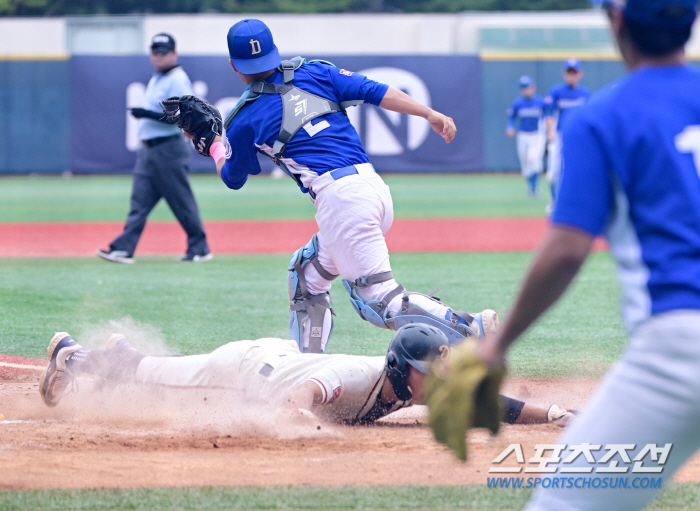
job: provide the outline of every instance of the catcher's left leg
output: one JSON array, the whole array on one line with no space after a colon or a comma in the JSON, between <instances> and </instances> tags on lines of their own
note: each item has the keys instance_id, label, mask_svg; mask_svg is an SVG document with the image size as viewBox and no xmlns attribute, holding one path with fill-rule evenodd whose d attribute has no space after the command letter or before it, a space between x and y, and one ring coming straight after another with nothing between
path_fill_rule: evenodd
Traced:
<instances>
[{"instance_id":1,"label":"catcher's left leg","mask_svg":"<svg viewBox=\"0 0 700 511\"><path fill-rule=\"evenodd\" d=\"M288 290L290 301L290 338L296 341L299 346L300 351L312 353L325 353L326 349L333 327L333 311L331 307L330 289L332 280L336 278L335 269L328 260L324 267L319 260L319 250L320 246L318 235L314 235L306 246L302 247L294 253L290 261L288 279Z\"/></svg>"}]
</instances>

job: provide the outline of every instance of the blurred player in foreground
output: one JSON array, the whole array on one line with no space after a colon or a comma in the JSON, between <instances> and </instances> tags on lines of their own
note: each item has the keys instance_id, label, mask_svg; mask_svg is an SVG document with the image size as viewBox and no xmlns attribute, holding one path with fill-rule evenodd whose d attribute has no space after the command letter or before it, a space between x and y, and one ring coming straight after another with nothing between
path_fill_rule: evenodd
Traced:
<instances>
[{"instance_id":1,"label":"blurred player in foreground","mask_svg":"<svg viewBox=\"0 0 700 511\"><path fill-rule=\"evenodd\" d=\"M439 357L448 357L450 352L448 339L440 330L426 325L416 324L402 327L394 335L386 357L314 354L302 354L294 341L272 338L228 343L209 354L179 357L149 357L138 352L119 334L112 335L104 350L86 351L65 332L56 333L47 350L49 363L41 378L40 389L42 398L47 405L56 406L73 379L80 374L88 374L123 383L132 382L185 392L189 389L209 389L227 391L256 403L277 407L286 406L309 416L309 412L332 421L342 423L370 423L390 413L423 401L422 382L431 362ZM573 417L573 413L554 404L546 410L514 399L503 397L503 422L515 424L553 423L564 427Z\"/></svg>"},{"instance_id":2,"label":"blurred player in foreground","mask_svg":"<svg viewBox=\"0 0 700 511\"><path fill-rule=\"evenodd\" d=\"M529 195L535 198L538 194L537 183L539 174L543 171L544 143L544 138L541 127L544 109L544 101L542 97L536 95L536 85L530 76L522 76L519 81L520 95L512 104L507 113L508 119L506 133L508 137L516 137L517 151L522 174L529 186Z\"/></svg>"},{"instance_id":3,"label":"blurred player in foreground","mask_svg":"<svg viewBox=\"0 0 700 511\"><path fill-rule=\"evenodd\" d=\"M600 387L559 443L570 445L625 445L630 459L615 458L617 474L604 474L631 479L640 476L662 476L665 482L700 446L700 159L700 72L687 65L684 49L696 16L696 0L629 0L605 3L613 34L630 74L596 95L589 104L571 113L564 129L564 173L551 227L529 271L507 321L496 334L480 343L479 357L492 367L502 364L507 348L565 291L586 258L596 235L604 233L617 263L623 290L623 315L630 338L625 355L612 367ZM564 488L553 486L537 490L526 510L612 510L621 511L642 509L660 489ZM566 469L579 469L588 477L596 464L579 455ZM638 455L644 466L661 467L663 473L639 473L633 463ZM672 448L664 453L643 451L648 444ZM563 464L557 460L547 466L559 469ZM564 451L561 460L572 454Z\"/></svg>"},{"instance_id":4,"label":"blurred player in foreground","mask_svg":"<svg viewBox=\"0 0 700 511\"><path fill-rule=\"evenodd\" d=\"M345 108L364 102L390 110L424 118L436 133L449 143L454 139L456 128L451 118L419 103L399 90L323 61L308 62L300 58L282 62L268 27L259 20L250 19L238 22L229 29L228 44L232 68L248 87L225 123L229 151L217 136L209 148L223 182L233 190L243 187L248 177L261 172L256 153L260 152L269 157L292 178L304 193L308 193L317 210L315 218L320 232L294 254L289 264L288 287L290 302L290 338L298 342L301 351L324 353L334 325L330 294L331 282L340 275L356 312L375 326L396 330L406 323L421 322L440 328L453 343L468 336L482 337L497 324L497 315L493 309L474 314L454 310L431 296L407 291L393 279L385 237L393 221L393 204L389 189L373 168L356 131L345 113Z\"/></svg>"},{"instance_id":5,"label":"blurred player in foreground","mask_svg":"<svg viewBox=\"0 0 700 511\"><path fill-rule=\"evenodd\" d=\"M545 118L548 147L547 179L550 185L551 195L551 201L548 207L548 213L551 212L557 197L558 185L561 170L562 130L570 113L571 109L585 104L589 98L591 93L586 87L579 85L583 75L582 65L579 59L571 58L564 62L563 76L564 82L554 86L545 98Z\"/></svg>"},{"instance_id":6,"label":"blurred player in foreground","mask_svg":"<svg viewBox=\"0 0 700 511\"><path fill-rule=\"evenodd\" d=\"M163 112L159 102L171 96L192 94L192 87L189 79L182 67L178 65L175 41L169 34L161 33L153 37L150 59L155 71L146 88L145 108L131 108L131 115L140 120L138 134L142 145L137 154L137 161L134 169L130 209L123 232L111 242L107 250L97 250L97 256L109 261L120 263L134 263L133 255L150 213L163 197L187 234L187 251L179 260L185 262L199 262L212 259L197 204L188 179L190 152L187 142L178 128L163 121Z\"/></svg>"}]
</instances>

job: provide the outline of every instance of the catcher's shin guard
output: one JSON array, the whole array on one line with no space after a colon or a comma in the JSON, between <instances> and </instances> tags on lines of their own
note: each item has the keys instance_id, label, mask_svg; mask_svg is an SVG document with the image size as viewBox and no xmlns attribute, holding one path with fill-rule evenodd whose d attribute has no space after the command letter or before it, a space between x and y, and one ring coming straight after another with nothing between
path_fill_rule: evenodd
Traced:
<instances>
[{"instance_id":1,"label":"catcher's shin guard","mask_svg":"<svg viewBox=\"0 0 700 511\"><path fill-rule=\"evenodd\" d=\"M329 293L319 295L310 295L300 300L292 302L290 306L290 337L298 343L300 351L307 353L325 353L328 341L333 329L333 315Z\"/></svg>"},{"instance_id":2,"label":"catcher's shin guard","mask_svg":"<svg viewBox=\"0 0 700 511\"><path fill-rule=\"evenodd\" d=\"M451 344L458 342L467 337L479 337L480 329L473 316L461 311L454 311L445 305L437 298L419 293L405 291L403 287L399 285L391 291L380 300L365 301L359 294L357 289L393 279L392 271L388 271L370 276L358 278L354 281L343 280L343 284L350 296L350 300L357 313L365 320L378 327L388 329L397 330L403 326L414 323L426 324L437 328L445 334ZM402 296L401 306L398 310L393 312L389 310L389 305L397 296Z\"/></svg>"},{"instance_id":3,"label":"catcher's shin guard","mask_svg":"<svg viewBox=\"0 0 700 511\"><path fill-rule=\"evenodd\" d=\"M295 252L290 260L288 279L288 290L290 301L290 319L289 323L290 337L298 343L300 351L312 353L325 353L326 348L333 328L333 312L329 293L311 294L308 289L304 275L304 268L307 264L311 263L323 278L330 281L337 277L323 268L318 260L318 240L315 234L308 244Z\"/></svg>"}]
</instances>

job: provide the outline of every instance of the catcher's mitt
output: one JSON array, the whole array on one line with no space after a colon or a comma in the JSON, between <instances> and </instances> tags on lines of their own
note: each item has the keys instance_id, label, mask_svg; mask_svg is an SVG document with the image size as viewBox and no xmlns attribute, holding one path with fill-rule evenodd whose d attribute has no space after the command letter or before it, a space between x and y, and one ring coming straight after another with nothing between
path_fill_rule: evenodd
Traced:
<instances>
[{"instance_id":1,"label":"catcher's mitt","mask_svg":"<svg viewBox=\"0 0 700 511\"><path fill-rule=\"evenodd\" d=\"M462 461L466 461L466 449L465 434L468 429L474 427L485 427L495 434L499 431L501 412L498 392L505 374L505 367L489 368L476 357L476 341L466 340L453 349L448 361L437 360L425 381L426 403L429 408L429 424L433 430L436 439L451 448Z\"/></svg>"},{"instance_id":2,"label":"catcher's mitt","mask_svg":"<svg viewBox=\"0 0 700 511\"><path fill-rule=\"evenodd\" d=\"M181 97L171 97L162 102L165 115L164 120L170 124L175 124L185 131L194 136L193 143L196 150L203 156L210 156L210 148L216 136L222 136L223 122L220 112L208 102L191 95L186 95Z\"/></svg>"}]
</instances>

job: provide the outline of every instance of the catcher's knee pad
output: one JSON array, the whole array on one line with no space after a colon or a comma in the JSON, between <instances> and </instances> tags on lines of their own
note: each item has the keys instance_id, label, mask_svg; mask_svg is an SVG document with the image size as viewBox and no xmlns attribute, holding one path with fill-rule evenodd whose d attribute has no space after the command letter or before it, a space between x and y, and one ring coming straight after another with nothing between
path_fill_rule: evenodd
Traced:
<instances>
[{"instance_id":1,"label":"catcher's knee pad","mask_svg":"<svg viewBox=\"0 0 700 511\"><path fill-rule=\"evenodd\" d=\"M343 280L344 287L350 296L351 303L358 314L365 320L378 327L395 330L412 323L421 323L433 326L444 332L451 344L458 342L469 336L480 337L481 330L473 316L461 311L454 311L445 305L437 298L419 293L407 292L399 285L380 300L364 300L356 289L393 279L391 271L360 278L354 281ZM389 311L389 305L397 296L402 296L401 307L396 311Z\"/></svg>"},{"instance_id":2,"label":"catcher's knee pad","mask_svg":"<svg viewBox=\"0 0 700 511\"><path fill-rule=\"evenodd\" d=\"M360 317L365 320L378 327L387 329L393 328L386 323L388 311L388 305L394 298L404 292L404 288L400 285L391 291L381 300L365 301L358 293L357 288L362 288L393 279L392 271L388 271L369 276L361 277L353 281L344 279L343 284L350 297L351 304Z\"/></svg>"},{"instance_id":3,"label":"catcher's knee pad","mask_svg":"<svg viewBox=\"0 0 700 511\"><path fill-rule=\"evenodd\" d=\"M318 259L318 252L319 252L317 235L313 235L309 243L299 249L293 254L288 267L288 291L290 300L297 300L309 294L304 276L303 270L307 264L311 263L323 279L330 281L334 280L338 276L327 271L320 263Z\"/></svg>"},{"instance_id":4,"label":"catcher's knee pad","mask_svg":"<svg viewBox=\"0 0 700 511\"><path fill-rule=\"evenodd\" d=\"M337 277L323 268L318 260L318 242L317 235L313 235L308 244L296 251L292 256L288 269L288 291L290 302L290 338L297 342L301 352L321 353L325 352L326 346L332 332L333 322L330 295L326 293L315 295L309 293L304 275L304 268L307 264L311 263L323 278L330 281Z\"/></svg>"}]
</instances>

